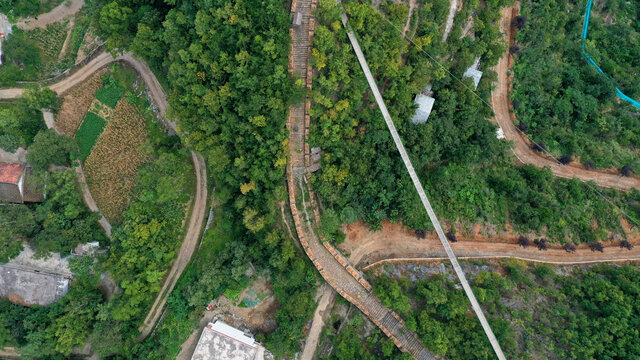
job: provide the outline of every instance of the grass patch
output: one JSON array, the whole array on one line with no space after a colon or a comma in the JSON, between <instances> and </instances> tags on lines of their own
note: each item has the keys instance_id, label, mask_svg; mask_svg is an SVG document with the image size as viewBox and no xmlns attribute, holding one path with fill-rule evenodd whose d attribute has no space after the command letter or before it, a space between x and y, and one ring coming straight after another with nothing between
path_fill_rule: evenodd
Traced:
<instances>
[{"instance_id":1,"label":"grass patch","mask_svg":"<svg viewBox=\"0 0 640 360\"><path fill-rule=\"evenodd\" d=\"M111 77L105 77L102 82L106 84L96 92L96 98L106 105L114 109L118 102L125 92L125 89L118 86L116 80Z\"/></svg>"},{"instance_id":2,"label":"grass patch","mask_svg":"<svg viewBox=\"0 0 640 360\"><path fill-rule=\"evenodd\" d=\"M75 135L79 147L81 160L85 161L89 155L99 136L102 132L106 123L104 119L93 113L89 112L86 116Z\"/></svg>"}]
</instances>

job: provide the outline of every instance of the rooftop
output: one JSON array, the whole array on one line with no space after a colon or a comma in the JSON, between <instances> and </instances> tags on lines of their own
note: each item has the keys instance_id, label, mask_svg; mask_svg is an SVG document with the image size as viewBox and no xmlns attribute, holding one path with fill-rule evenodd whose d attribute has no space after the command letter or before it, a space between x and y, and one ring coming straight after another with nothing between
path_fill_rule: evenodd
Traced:
<instances>
[{"instance_id":1,"label":"rooftop","mask_svg":"<svg viewBox=\"0 0 640 360\"><path fill-rule=\"evenodd\" d=\"M418 104L418 108L416 112L412 118L413 124L418 124L425 123L428 119L433 107L435 100L434 98L423 94L418 94L415 99L414 103Z\"/></svg>"},{"instance_id":2,"label":"rooftop","mask_svg":"<svg viewBox=\"0 0 640 360\"><path fill-rule=\"evenodd\" d=\"M472 78L474 85L475 88L477 89L479 83L483 74L484 73L478 70L479 66L480 57L476 57L473 64L467 69L463 75L463 77L468 77Z\"/></svg>"},{"instance_id":3,"label":"rooftop","mask_svg":"<svg viewBox=\"0 0 640 360\"><path fill-rule=\"evenodd\" d=\"M0 183L18 184L19 179L24 169L24 165L19 164L0 163Z\"/></svg>"},{"instance_id":4,"label":"rooftop","mask_svg":"<svg viewBox=\"0 0 640 360\"><path fill-rule=\"evenodd\" d=\"M196 360L251 360L261 358L263 348L251 337L236 328L232 327L221 321L216 321L207 325L204 329L191 359Z\"/></svg>"}]
</instances>

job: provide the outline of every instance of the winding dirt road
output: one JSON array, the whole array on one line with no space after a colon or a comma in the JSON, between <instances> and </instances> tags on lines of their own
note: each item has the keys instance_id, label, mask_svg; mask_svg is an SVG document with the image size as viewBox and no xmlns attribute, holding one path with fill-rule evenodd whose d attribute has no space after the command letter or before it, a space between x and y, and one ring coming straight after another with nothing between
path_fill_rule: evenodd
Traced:
<instances>
[{"instance_id":1,"label":"winding dirt road","mask_svg":"<svg viewBox=\"0 0 640 360\"><path fill-rule=\"evenodd\" d=\"M605 170L587 170L579 164L569 165L562 165L550 156L544 155L533 150L530 141L515 127L516 117L511 111L511 102L509 98L509 93L511 89L511 80L508 74L510 68L513 64L513 57L506 51L494 69L498 75L497 85L492 94L491 99L496 121L502 129L506 138L514 144L512 149L518 160L524 164L530 164L540 167L548 167L555 176L565 178L576 178L582 181L592 181L598 185L603 187L620 189L621 190L640 189L640 177L625 177ZM511 23L513 18L518 14L519 2L515 6L503 9L500 27L505 39L513 45L513 37Z\"/></svg>"},{"instance_id":2,"label":"winding dirt road","mask_svg":"<svg viewBox=\"0 0 640 360\"><path fill-rule=\"evenodd\" d=\"M365 271L381 263L430 261L436 259L446 259L446 254L436 234L428 233L426 239L418 239L414 233L405 228L400 224L393 224L385 223L382 231L371 231L365 225L356 224L347 226L347 239L339 248L350 254L349 261ZM459 241L451 244L458 257L463 259L474 258L515 258L527 261L540 262L559 265L565 265L610 262L619 262L640 260L640 246L636 246L631 250L620 248L617 244L606 247L602 253L591 251L586 244L579 245L574 253L568 253L560 247L553 247L545 251L540 251L534 245L524 248L516 244L511 243L476 241Z\"/></svg>"},{"instance_id":3,"label":"winding dirt road","mask_svg":"<svg viewBox=\"0 0 640 360\"><path fill-rule=\"evenodd\" d=\"M207 199L207 179L205 162L201 155L191 152L192 158L196 175L196 195L192 202L193 204L191 216L181 247L161 290L157 296L152 307L140 329L142 335L139 339L143 339L149 334L157 320L161 315L168 296L173 289L177 281L189 262L197 246L206 213ZM59 82L48 87L58 94L63 93L86 79L101 68L113 62L118 61L124 62L135 69L145 83L154 102L157 106L160 114L167 125L173 132L177 131L175 123L169 120L164 116L168 105L165 92L146 63L142 61L135 59L131 53L125 53L115 58L108 53L102 52L81 68ZM24 89L20 88L11 88L9 89L0 89L0 99L11 99L21 97Z\"/></svg>"}]
</instances>

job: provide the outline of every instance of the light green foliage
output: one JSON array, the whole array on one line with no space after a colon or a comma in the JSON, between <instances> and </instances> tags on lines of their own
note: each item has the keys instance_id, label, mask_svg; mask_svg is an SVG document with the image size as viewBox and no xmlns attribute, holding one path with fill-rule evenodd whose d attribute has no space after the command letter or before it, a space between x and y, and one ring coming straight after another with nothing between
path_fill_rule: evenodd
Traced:
<instances>
[{"instance_id":1,"label":"light green foliage","mask_svg":"<svg viewBox=\"0 0 640 360\"><path fill-rule=\"evenodd\" d=\"M107 40L107 47L110 49L115 49L124 46L128 38L128 27L131 21L132 10L129 7L120 5L115 1L109 3L105 6L96 14L97 18L97 24L99 29L104 35Z\"/></svg>"},{"instance_id":2,"label":"light green foliage","mask_svg":"<svg viewBox=\"0 0 640 360\"><path fill-rule=\"evenodd\" d=\"M50 165L68 165L70 158L70 154L76 147L74 140L68 136L64 135L59 135L52 129L47 129L38 133L35 137L33 143L28 148L26 158L28 163L37 171L44 171L48 170Z\"/></svg>"},{"instance_id":3,"label":"light green foliage","mask_svg":"<svg viewBox=\"0 0 640 360\"><path fill-rule=\"evenodd\" d=\"M103 129L106 124L105 120L92 112L88 112L85 118L75 134L75 137L78 143L80 154L80 158L84 161L90 155L91 151Z\"/></svg>"}]
</instances>

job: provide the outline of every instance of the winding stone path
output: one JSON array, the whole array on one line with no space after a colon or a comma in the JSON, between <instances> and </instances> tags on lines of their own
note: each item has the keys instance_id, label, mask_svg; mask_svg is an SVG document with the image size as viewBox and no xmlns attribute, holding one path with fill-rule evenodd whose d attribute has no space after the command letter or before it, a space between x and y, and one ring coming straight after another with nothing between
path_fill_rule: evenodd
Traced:
<instances>
[{"instance_id":1,"label":"winding stone path","mask_svg":"<svg viewBox=\"0 0 640 360\"><path fill-rule=\"evenodd\" d=\"M361 274L345 261L344 257L338 254L334 248L316 235L315 228L319 221L319 213L311 190L307 184L307 166L309 162L309 147L307 141L308 137L310 100L308 98L305 103L291 106L287 123L289 133L289 146L290 160L287 166L287 181L289 189L289 202L300 244L325 280L343 297L357 307L375 323L401 350L410 353L415 359L435 359L434 355L422 345L417 336L406 328L399 316L384 306L376 296L371 293L371 287ZM311 14L316 5L315 0L294 0L292 4L293 19L302 19L299 25L293 24L291 29L292 45L289 62L290 72L299 74L310 90L312 85L312 70L309 63L315 20ZM305 349L306 357L309 353L313 349ZM300 206L304 217L299 214L298 206ZM311 209L307 203L311 201Z\"/></svg>"}]
</instances>

